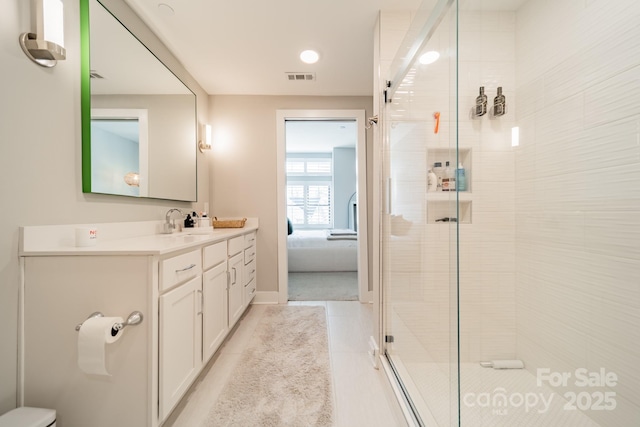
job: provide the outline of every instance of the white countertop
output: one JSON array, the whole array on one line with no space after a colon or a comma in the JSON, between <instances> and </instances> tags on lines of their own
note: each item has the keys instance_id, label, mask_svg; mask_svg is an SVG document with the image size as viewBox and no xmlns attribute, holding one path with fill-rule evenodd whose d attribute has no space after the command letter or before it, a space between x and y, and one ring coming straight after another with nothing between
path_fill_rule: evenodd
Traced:
<instances>
[{"instance_id":1,"label":"white countertop","mask_svg":"<svg viewBox=\"0 0 640 427\"><path fill-rule=\"evenodd\" d=\"M245 234L258 229L258 218L249 218L243 228L207 229L207 234L201 234L205 231L201 229L186 229L182 232L169 234L162 234L155 232L162 227L162 221L151 221L131 223L77 224L72 225L20 227L20 256L103 255L162 255L191 248L202 246ZM96 245L87 247L76 247L75 242L75 228L89 226L98 228L98 239Z\"/></svg>"}]
</instances>

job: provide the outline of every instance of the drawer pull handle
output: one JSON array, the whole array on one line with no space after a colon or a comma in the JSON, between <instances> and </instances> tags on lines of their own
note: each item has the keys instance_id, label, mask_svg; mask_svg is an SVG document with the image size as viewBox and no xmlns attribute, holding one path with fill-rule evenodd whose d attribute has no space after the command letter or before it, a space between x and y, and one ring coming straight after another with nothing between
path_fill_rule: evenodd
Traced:
<instances>
[{"instance_id":1,"label":"drawer pull handle","mask_svg":"<svg viewBox=\"0 0 640 427\"><path fill-rule=\"evenodd\" d=\"M256 272L256 271L257 270L253 269L250 274L252 274Z\"/></svg>"},{"instance_id":2,"label":"drawer pull handle","mask_svg":"<svg viewBox=\"0 0 640 427\"><path fill-rule=\"evenodd\" d=\"M191 269L197 266L195 265L197 264L192 264L182 269L175 270L176 273L178 273L186 271Z\"/></svg>"}]
</instances>

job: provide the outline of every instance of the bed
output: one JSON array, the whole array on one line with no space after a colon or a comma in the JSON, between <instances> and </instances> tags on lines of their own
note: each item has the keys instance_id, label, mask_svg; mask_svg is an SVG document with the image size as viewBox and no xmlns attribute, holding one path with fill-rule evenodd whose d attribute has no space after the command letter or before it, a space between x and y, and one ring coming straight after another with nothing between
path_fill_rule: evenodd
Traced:
<instances>
[{"instance_id":1,"label":"bed","mask_svg":"<svg viewBox=\"0 0 640 427\"><path fill-rule=\"evenodd\" d=\"M296 230L288 236L288 272L295 272L353 271L357 271L357 233L351 230Z\"/></svg>"}]
</instances>

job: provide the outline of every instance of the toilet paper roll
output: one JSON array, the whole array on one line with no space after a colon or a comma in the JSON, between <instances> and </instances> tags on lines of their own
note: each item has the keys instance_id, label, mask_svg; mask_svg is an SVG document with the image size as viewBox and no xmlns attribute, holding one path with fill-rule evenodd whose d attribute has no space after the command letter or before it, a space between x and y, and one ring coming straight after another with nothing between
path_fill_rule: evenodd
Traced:
<instances>
[{"instance_id":1,"label":"toilet paper roll","mask_svg":"<svg viewBox=\"0 0 640 427\"><path fill-rule=\"evenodd\" d=\"M78 336L78 365L81 370L87 374L104 375L110 375L106 368L106 345L117 341L123 334L122 330L117 333L115 337L111 335L111 330L114 324L123 322L122 317L96 317L85 320L80 328Z\"/></svg>"}]
</instances>

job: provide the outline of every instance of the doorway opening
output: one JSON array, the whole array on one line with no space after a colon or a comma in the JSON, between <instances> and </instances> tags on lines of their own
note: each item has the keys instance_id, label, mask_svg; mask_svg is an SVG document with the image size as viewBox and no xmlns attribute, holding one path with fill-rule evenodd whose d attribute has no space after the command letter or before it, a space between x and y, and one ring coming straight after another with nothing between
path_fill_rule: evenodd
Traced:
<instances>
[{"instance_id":1,"label":"doorway opening","mask_svg":"<svg viewBox=\"0 0 640 427\"><path fill-rule=\"evenodd\" d=\"M350 300L369 301L367 253L366 211L357 207L366 205L366 157L364 141L364 110L285 111L281 110L277 113L278 145L278 254L279 302L313 300Z\"/></svg>"}]
</instances>

